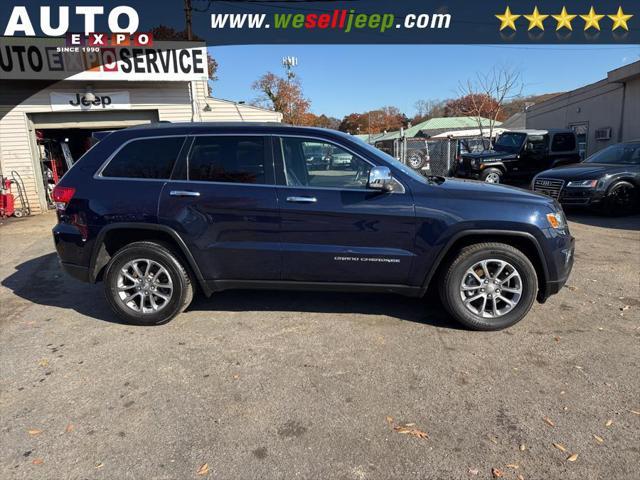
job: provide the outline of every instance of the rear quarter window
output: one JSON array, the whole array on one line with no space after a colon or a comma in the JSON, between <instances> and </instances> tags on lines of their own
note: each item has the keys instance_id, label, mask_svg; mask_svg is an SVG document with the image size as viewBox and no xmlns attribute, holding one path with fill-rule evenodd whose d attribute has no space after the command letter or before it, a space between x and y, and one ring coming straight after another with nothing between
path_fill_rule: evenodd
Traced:
<instances>
[{"instance_id":1,"label":"rear quarter window","mask_svg":"<svg viewBox=\"0 0 640 480\"><path fill-rule=\"evenodd\" d=\"M123 178L158 179L169 179L174 165L184 142L185 136L177 137L148 138L134 140L122 147L111 160L102 172L102 177Z\"/></svg>"},{"instance_id":2,"label":"rear quarter window","mask_svg":"<svg viewBox=\"0 0 640 480\"><path fill-rule=\"evenodd\" d=\"M570 133L560 133L553 136L551 148L553 152L574 151L576 146L575 136Z\"/></svg>"}]
</instances>

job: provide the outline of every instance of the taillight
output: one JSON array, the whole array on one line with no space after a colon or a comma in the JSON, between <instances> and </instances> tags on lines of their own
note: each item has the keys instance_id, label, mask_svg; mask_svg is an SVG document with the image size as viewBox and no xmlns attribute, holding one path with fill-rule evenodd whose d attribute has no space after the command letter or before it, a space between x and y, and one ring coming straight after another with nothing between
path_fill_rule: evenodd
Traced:
<instances>
[{"instance_id":1,"label":"taillight","mask_svg":"<svg viewBox=\"0 0 640 480\"><path fill-rule=\"evenodd\" d=\"M72 198L76 190L72 187L67 187L57 186L53 188L52 196L58 210L64 210L69 202Z\"/></svg>"}]
</instances>

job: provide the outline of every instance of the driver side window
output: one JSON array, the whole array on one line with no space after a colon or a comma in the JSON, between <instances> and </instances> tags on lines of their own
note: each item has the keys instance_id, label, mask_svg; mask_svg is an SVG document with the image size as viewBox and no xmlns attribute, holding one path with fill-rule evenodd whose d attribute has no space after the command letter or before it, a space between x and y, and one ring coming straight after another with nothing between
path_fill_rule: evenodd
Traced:
<instances>
[{"instance_id":1,"label":"driver side window","mask_svg":"<svg viewBox=\"0 0 640 480\"><path fill-rule=\"evenodd\" d=\"M320 140L291 137L281 137L280 146L287 186L292 186L355 189L366 189L371 165L348 151L334 144Z\"/></svg>"}]
</instances>

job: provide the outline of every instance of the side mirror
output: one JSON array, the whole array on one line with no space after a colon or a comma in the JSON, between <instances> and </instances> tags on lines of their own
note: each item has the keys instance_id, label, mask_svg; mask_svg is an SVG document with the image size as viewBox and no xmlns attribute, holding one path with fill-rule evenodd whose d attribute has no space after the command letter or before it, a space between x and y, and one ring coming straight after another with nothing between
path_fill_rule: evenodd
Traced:
<instances>
[{"instance_id":1,"label":"side mirror","mask_svg":"<svg viewBox=\"0 0 640 480\"><path fill-rule=\"evenodd\" d=\"M391 172L389 168L384 166L374 166L370 171L368 181L368 186L369 188L387 192L392 190L392 177Z\"/></svg>"}]
</instances>

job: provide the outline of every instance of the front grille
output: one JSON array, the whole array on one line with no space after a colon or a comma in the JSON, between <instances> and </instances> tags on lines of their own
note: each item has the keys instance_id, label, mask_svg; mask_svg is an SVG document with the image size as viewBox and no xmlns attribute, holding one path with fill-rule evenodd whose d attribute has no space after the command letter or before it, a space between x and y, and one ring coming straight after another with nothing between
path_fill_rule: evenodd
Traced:
<instances>
[{"instance_id":1,"label":"front grille","mask_svg":"<svg viewBox=\"0 0 640 480\"><path fill-rule=\"evenodd\" d=\"M547 178L537 178L534 183L534 191L547 195L557 200L560 196L560 194L564 185L564 180L551 179Z\"/></svg>"}]
</instances>

